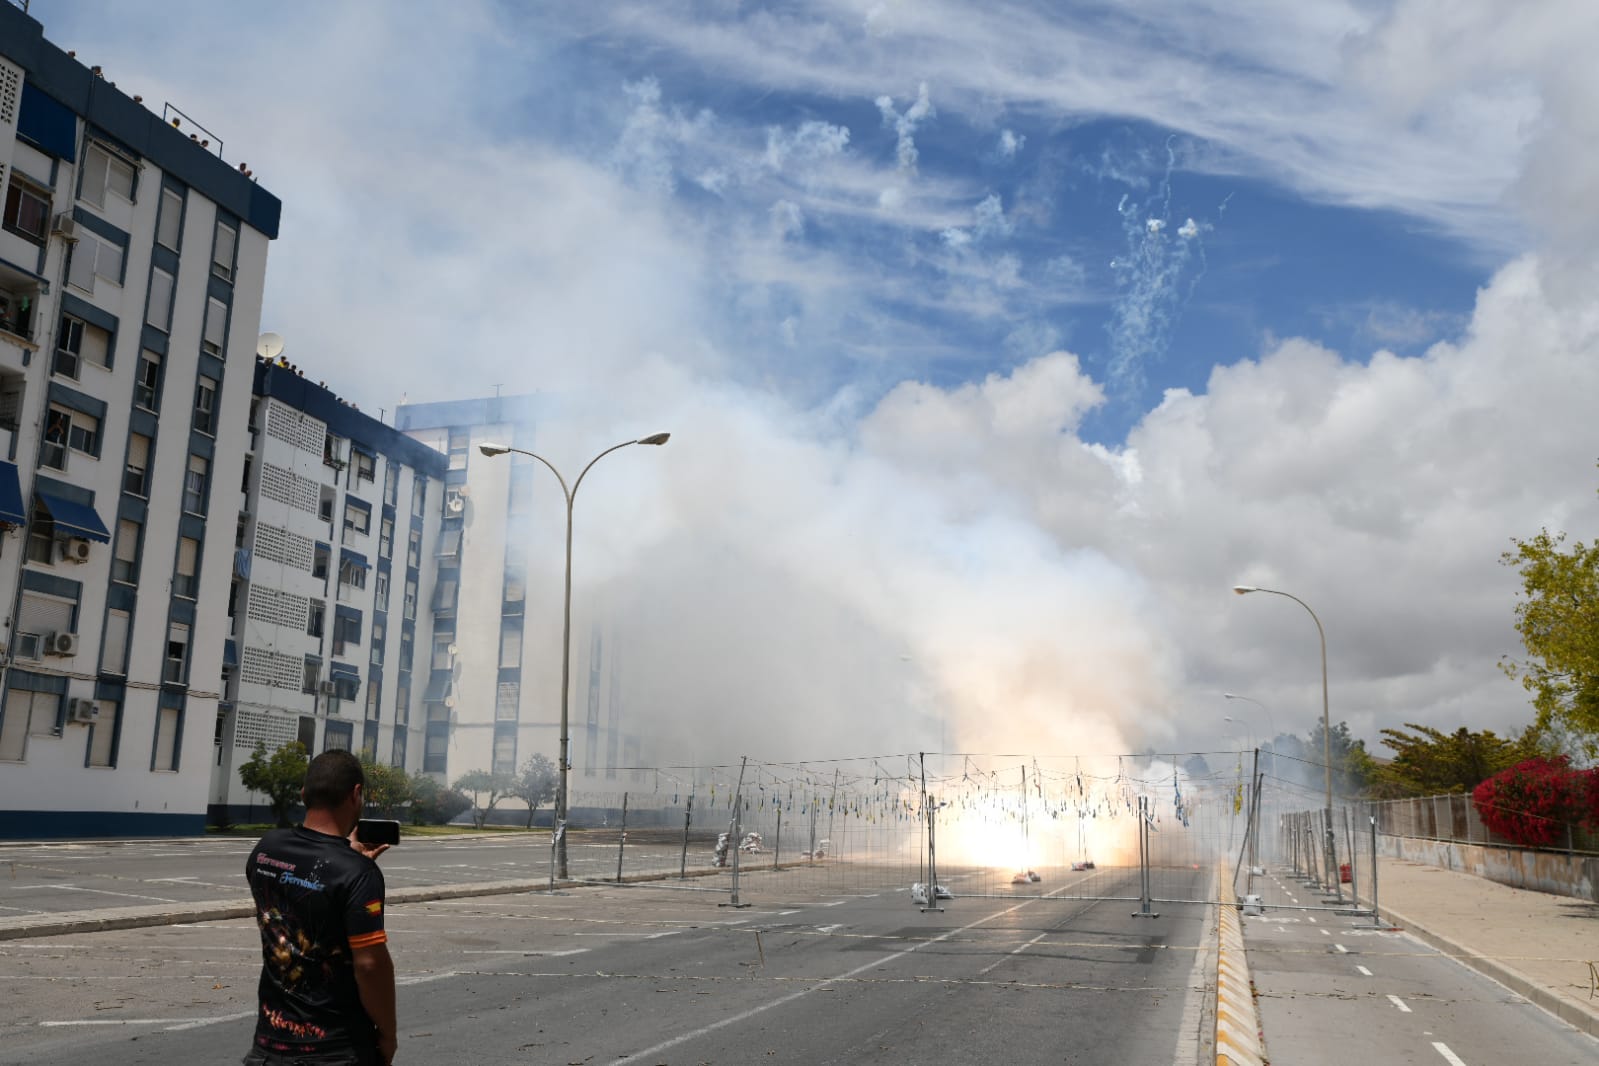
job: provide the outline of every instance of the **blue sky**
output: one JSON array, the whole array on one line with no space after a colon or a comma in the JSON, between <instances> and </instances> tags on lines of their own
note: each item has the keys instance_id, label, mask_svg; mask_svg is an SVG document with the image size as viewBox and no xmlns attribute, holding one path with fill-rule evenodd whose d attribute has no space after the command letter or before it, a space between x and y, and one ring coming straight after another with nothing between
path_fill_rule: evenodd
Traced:
<instances>
[{"instance_id":1,"label":"blue sky","mask_svg":"<svg viewBox=\"0 0 1599 1066\"><path fill-rule=\"evenodd\" d=\"M1321 701L1313 633L1289 601L1230 595L1238 581L1286 588L1314 604L1327 629L1335 717L1369 740L1406 721L1516 731L1529 719L1525 696L1497 665L1514 652L1515 577L1497 562L1509 539L1548 526L1591 537L1598 520L1591 397L1599 392L1599 222L1590 194L1599 184L1599 5L1559 0L1525 8L1490 0L1150 0L1053 4L1001 0L621 1L603 4L295 2L271 7L101 2L33 5L51 37L147 100L171 100L216 131L284 203L283 233L272 249L262 326L288 337L289 357L370 412L412 400L537 391L551 412L539 438L560 463L657 427L675 435L651 460L609 460L589 499L586 582L621 615L673 610L630 659L664 719L707 714L731 752L782 742L749 729L745 708L768 707L764 722L841 723L826 749L906 742L935 702L965 745L1071 751L1214 746L1230 690L1267 701L1282 726L1304 734Z\"/></svg>"}]
</instances>

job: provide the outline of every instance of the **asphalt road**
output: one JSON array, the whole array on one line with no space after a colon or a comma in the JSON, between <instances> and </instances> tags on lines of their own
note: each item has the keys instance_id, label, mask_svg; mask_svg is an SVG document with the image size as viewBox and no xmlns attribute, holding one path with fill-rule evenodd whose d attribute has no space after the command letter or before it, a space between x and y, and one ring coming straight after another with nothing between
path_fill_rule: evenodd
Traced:
<instances>
[{"instance_id":1,"label":"asphalt road","mask_svg":"<svg viewBox=\"0 0 1599 1066\"><path fill-rule=\"evenodd\" d=\"M1446 1066L1524 1063L1540 1066L1590 1066L1599 1061L1599 1041L1572 1028L1490 979L1471 970L1407 934L1381 929L1369 918L1340 917L1335 910L1268 909L1263 916L1245 918L1245 933L1269 1054L1302 1066L1346 1066L1350 1063L1411 1063ZM1254 881L1266 903L1322 906L1322 894L1280 870Z\"/></svg>"},{"instance_id":2,"label":"asphalt road","mask_svg":"<svg viewBox=\"0 0 1599 1066\"><path fill-rule=\"evenodd\" d=\"M165 903L249 898L243 870L255 839L227 837L195 839L36 844L0 847L0 917ZM392 888L548 877L550 853L548 831L445 839L408 837L382 860L387 883ZM574 878L615 878L618 853L616 834L573 834L568 843L569 869ZM645 833L634 833L623 853L625 875L679 871L682 843L655 842ZM711 846L694 842L688 853L689 870L708 865Z\"/></svg>"},{"instance_id":3,"label":"asphalt road","mask_svg":"<svg viewBox=\"0 0 1599 1066\"><path fill-rule=\"evenodd\" d=\"M1206 981L1208 907L1167 905L1158 919L1134 918L1128 903L1047 898L1071 893L1071 874L1059 874L1014 899L954 899L942 913L920 913L904 889L843 895L818 871L783 878L784 900L740 910L719 906L726 894L692 891L692 883L598 888L394 906L388 924L400 974L401 1063L881 1064L898 1063L1194 1063ZM252 923L236 921L0 943L0 1062L106 1064L228 1062L243 1056L253 1024L258 947ZM1190 898L1203 898L1210 874L1188 870Z\"/></svg>"}]
</instances>

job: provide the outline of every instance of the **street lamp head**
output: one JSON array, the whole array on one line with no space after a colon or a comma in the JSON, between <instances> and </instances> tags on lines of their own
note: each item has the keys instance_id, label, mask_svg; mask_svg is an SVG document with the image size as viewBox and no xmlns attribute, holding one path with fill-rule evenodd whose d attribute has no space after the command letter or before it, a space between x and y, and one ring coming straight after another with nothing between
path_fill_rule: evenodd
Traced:
<instances>
[{"instance_id":1,"label":"street lamp head","mask_svg":"<svg viewBox=\"0 0 1599 1066\"><path fill-rule=\"evenodd\" d=\"M646 445L664 445L670 438L670 433L666 432L660 432L638 439L635 443Z\"/></svg>"},{"instance_id":2,"label":"street lamp head","mask_svg":"<svg viewBox=\"0 0 1599 1066\"><path fill-rule=\"evenodd\" d=\"M479 445L479 449L482 454L489 457L505 454L511 450L509 446L494 442L484 442Z\"/></svg>"},{"instance_id":3,"label":"street lamp head","mask_svg":"<svg viewBox=\"0 0 1599 1066\"><path fill-rule=\"evenodd\" d=\"M1242 595L1261 590L1257 586L1234 585L1232 591L1239 595Z\"/></svg>"}]
</instances>

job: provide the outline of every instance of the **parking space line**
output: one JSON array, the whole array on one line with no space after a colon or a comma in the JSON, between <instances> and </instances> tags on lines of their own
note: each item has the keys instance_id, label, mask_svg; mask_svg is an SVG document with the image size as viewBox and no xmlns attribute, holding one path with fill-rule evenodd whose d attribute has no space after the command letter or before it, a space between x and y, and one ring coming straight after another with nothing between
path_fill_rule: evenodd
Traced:
<instances>
[{"instance_id":1,"label":"parking space line","mask_svg":"<svg viewBox=\"0 0 1599 1066\"><path fill-rule=\"evenodd\" d=\"M1386 998L1397 1008L1402 1012L1407 1013L1412 1013L1411 1009L1399 996L1392 994L1388 994Z\"/></svg>"},{"instance_id":2,"label":"parking space line","mask_svg":"<svg viewBox=\"0 0 1599 1066\"><path fill-rule=\"evenodd\" d=\"M1431 1046L1452 1066L1466 1066L1466 1063L1455 1054L1446 1044L1439 1042L1433 1042Z\"/></svg>"}]
</instances>

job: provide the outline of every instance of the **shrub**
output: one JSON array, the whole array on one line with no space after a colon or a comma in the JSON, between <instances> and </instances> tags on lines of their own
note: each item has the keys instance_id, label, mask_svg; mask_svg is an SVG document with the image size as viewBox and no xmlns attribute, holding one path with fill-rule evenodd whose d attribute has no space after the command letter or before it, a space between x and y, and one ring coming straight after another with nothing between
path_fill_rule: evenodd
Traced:
<instances>
[{"instance_id":1,"label":"shrub","mask_svg":"<svg viewBox=\"0 0 1599 1066\"><path fill-rule=\"evenodd\" d=\"M1537 757L1523 761L1483 781L1472 792L1473 802L1487 827L1521 846L1543 847L1565 842L1568 826L1593 817L1593 803L1589 778L1594 774L1573 771L1566 755L1553 758Z\"/></svg>"},{"instance_id":2,"label":"shrub","mask_svg":"<svg viewBox=\"0 0 1599 1066\"><path fill-rule=\"evenodd\" d=\"M448 823L473 806L471 799L454 789L447 789L427 775L418 775L413 781L410 817L412 824L420 825Z\"/></svg>"}]
</instances>

